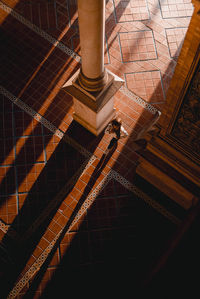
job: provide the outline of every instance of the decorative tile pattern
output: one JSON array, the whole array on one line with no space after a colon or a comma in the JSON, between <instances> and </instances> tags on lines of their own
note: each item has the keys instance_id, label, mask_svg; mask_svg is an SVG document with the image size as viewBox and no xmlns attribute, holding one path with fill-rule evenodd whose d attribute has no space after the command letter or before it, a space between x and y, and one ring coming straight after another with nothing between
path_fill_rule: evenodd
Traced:
<instances>
[{"instance_id":1,"label":"decorative tile pattern","mask_svg":"<svg viewBox=\"0 0 200 299\"><path fill-rule=\"evenodd\" d=\"M146 0L133 0L127 1L121 0L123 1L118 0L114 0L115 9L116 19L117 17L117 22L128 22L141 20L145 20L149 19L149 13L147 4Z\"/></svg>"},{"instance_id":2,"label":"decorative tile pattern","mask_svg":"<svg viewBox=\"0 0 200 299\"><path fill-rule=\"evenodd\" d=\"M157 113L156 107L164 105L165 99L162 83L170 82L177 59L173 51L174 43L179 46L188 26L192 9L190 0L147 1L141 0L122 1L112 0L106 1L106 32L105 63L111 71L126 80L127 87L122 86L115 96L114 101L117 114L122 118L124 126L130 134L125 140L120 140L117 149L97 177L96 167L110 140L105 136L92 139L88 132L73 122L73 113L72 100L60 90L62 85L79 67L81 51L78 38L77 1L56 0L16 1L0 1L2 28L4 32L4 47L9 49L10 58L4 61L6 66L2 78L4 82L0 88L1 99L0 104L2 113L0 131L4 139L0 151L0 179L4 181L1 202L5 202L0 208L0 219L1 239L6 233L15 242L24 242L43 228L43 220L49 218L49 213L54 216L36 241L31 255L8 298L24 297L36 274L51 252L55 242L59 240L59 245L50 264L44 279L51 280L50 273L59 268L66 251L70 250L70 245L80 252L80 260L86 268L94 267L93 262L101 266L101 250L112 240L111 236L117 236L116 247L122 249L123 253L133 261L129 247L123 248L124 240L134 237L134 227L129 225L135 218L135 207L139 204L156 215L170 226L179 225L182 219L161 203L142 191L134 182L134 173L139 155L134 149L134 136L143 125ZM86 242L91 249L89 256L83 248ZM39 297L44 289L44 285L33 294ZM38 210L39 216L34 218L34 211ZM17 226L17 219L25 225ZM28 63L21 68L24 58ZM73 238L79 241L73 247ZM43 189L48 181L48 191ZM27 207L27 215L22 213ZM79 238L78 231L84 234ZM33 218L30 224L29 215ZM30 56L34 57L29 63ZM149 246L143 246L144 250Z\"/></svg>"},{"instance_id":3,"label":"decorative tile pattern","mask_svg":"<svg viewBox=\"0 0 200 299\"><path fill-rule=\"evenodd\" d=\"M163 0L165 1L159 0L160 5L161 9L162 17L165 18L172 18L191 17L193 12L193 6L191 2L192 1L186 0Z\"/></svg>"},{"instance_id":4,"label":"decorative tile pattern","mask_svg":"<svg viewBox=\"0 0 200 299\"><path fill-rule=\"evenodd\" d=\"M140 61L147 60L156 59L157 55L152 31L137 31L135 32L121 32L119 33L119 37L121 49L122 62Z\"/></svg>"},{"instance_id":5,"label":"decorative tile pattern","mask_svg":"<svg viewBox=\"0 0 200 299\"><path fill-rule=\"evenodd\" d=\"M137 94L146 101L152 103L159 103L164 101L165 100L165 96L162 84L162 80L161 76L160 71L153 71L149 72L143 72L137 73L125 74L126 78L127 87L133 92Z\"/></svg>"},{"instance_id":6,"label":"decorative tile pattern","mask_svg":"<svg viewBox=\"0 0 200 299\"><path fill-rule=\"evenodd\" d=\"M145 109L151 113L154 114L157 112L157 109L153 106L149 104L148 103L138 96L137 96L128 89L125 87L123 85L120 89L121 92L127 96L132 100L137 103Z\"/></svg>"},{"instance_id":7,"label":"decorative tile pattern","mask_svg":"<svg viewBox=\"0 0 200 299\"><path fill-rule=\"evenodd\" d=\"M166 34L169 47L170 55L172 58L177 57L179 56L182 46L187 30L187 28L169 28L171 29L166 29Z\"/></svg>"}]
</instances>

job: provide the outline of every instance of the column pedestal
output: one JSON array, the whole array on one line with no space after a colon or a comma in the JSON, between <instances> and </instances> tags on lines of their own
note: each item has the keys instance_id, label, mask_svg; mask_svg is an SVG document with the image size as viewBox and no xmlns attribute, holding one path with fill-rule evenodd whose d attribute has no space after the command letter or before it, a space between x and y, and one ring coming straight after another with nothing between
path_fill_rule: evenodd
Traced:
<instances>
[{"instance_id":1,"label":"column pedestal","mask_svg":"<svg viewBox=\"0 0 200 299\"><path fill-rule=\"evenodd\" d=\"M102 90L93 92L86 90L80 85L79 81L79 77L80 69L63 85L63 90L69 94L73 97L74 107L75 111L73 115L74 120L79 123L92 133L97 136L101 133L110 121L115 117L114 100L114 95L124 82L122 79L107 70L108 79L106 84Z\"/></svg>"},{"instance_id":2,"label":"column pedestal","mask_svg":"<svg viewBox=\"0 0 200 299\"><path fill-rule=\"evenodd\" d=\"M81 68L63 87L64 90L73 97L74 103L74 108L75 112L73 118L88 130L94 134L99 135L110 121L115 117L114 101L113 97L117 90L120 88L124 81L104 68L104 53L105 31L105 0L78 0L78 16L80 37L81 55Z\"/></svg>"}]
</instances>

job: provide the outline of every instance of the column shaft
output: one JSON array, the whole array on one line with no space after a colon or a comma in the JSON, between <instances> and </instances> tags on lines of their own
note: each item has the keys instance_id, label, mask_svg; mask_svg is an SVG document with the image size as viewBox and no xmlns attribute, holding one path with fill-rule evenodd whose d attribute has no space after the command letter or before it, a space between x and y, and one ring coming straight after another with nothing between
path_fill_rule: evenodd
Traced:
<instances>
[{"instance_id":1,"label":"column shaft","mask_svg":"<svg viewBox=\"0 0 200 299\"><path fill-rule=\"evenodd\" d=\"M90 91L94 90L98 90L102 89L105 84L107 80L106 72L104 70L104 49L105 27L105 0L78 0L78 14L80 37L81 50L82 64L81 71L79 77L79 81L82 87Z\"/></svg>"}]
</instances>

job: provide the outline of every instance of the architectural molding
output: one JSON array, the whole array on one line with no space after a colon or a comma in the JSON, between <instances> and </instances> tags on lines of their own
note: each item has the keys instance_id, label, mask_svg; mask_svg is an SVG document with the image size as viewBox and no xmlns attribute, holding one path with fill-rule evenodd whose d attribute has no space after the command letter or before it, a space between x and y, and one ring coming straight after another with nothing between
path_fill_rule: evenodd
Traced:
<instances>
[{"instance_id":1,"label":"architectural molding","mask_svg":"<svg viewBox=\"0 0 200 299\"><path fill-rule=\"evenodd\" d=\"M199 73L200 67L200 16L199 12L200 6L200 1L194 0L194 11L177 63L176 68L167 93L166 103L157 125L157 131L152 135L148 134L148 144L137 168L136 172L146 180L155 186L187 210L197 202L197 194L200 194L200 157L199 153L200 135L200 108L199 95L200 77Z\"/></svg>"}]
</instances>

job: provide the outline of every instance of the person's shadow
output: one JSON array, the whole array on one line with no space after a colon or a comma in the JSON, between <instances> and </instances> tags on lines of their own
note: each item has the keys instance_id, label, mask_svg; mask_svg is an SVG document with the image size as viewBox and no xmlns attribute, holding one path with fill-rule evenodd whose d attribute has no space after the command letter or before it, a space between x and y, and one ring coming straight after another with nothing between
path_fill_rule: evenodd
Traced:
<instances>
[{"instance_id":1,"label":"person's shadow","mask_svg":"<svg viewBox=\"0 0 200 299\"><path fill-rule=\"evenodd\" d=\"M98 164L97 165L95 170L94 173L95 175L95 171L97 173L103 170L103 169L106 165L109 160L115 151L117 147L118 143L118 140L116 138L112 138L108 146L106 151L105 152L102 156Z\"/></svg>"}]
</instances>

